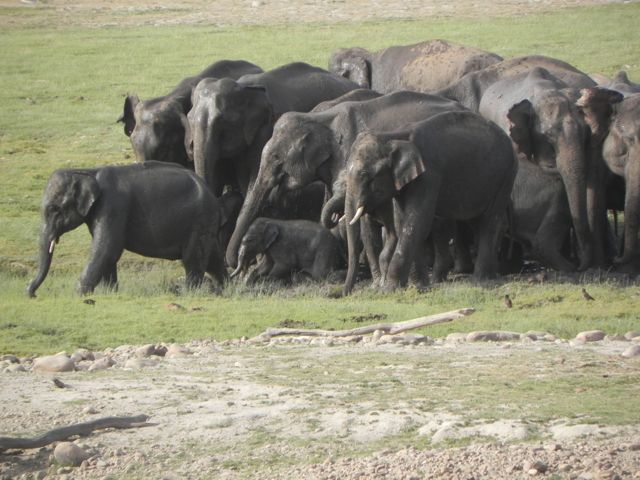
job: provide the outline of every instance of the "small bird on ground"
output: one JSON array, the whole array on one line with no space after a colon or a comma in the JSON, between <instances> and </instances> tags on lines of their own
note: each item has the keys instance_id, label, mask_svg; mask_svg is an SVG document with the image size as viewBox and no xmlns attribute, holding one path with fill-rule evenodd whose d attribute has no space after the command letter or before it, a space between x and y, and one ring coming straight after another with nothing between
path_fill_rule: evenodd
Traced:
<instances>
[{"instance_id":1,"label":"small bird on ground","mask_svg":"<svg viewBox=\"0 0 640 480\"><path fill-rule=\"evenodd\" d=\"M584 299L588 301L592 301L595 300L586 290L585 288L582 288L582 295Z\"/></svg>"},{"instance_id":2,"label":"small bird on ground","mask_svg":"<svg viewBox=\"0 0 640 480\"><path fill-rule=\"evenodd\" d=\"M69 386L57 378L54 377L52 380L55 386L59 388L69 388Z\"/></svg>"},{"instance_id":3,"label":"small bird on ground","mask_svg":"<svg viewBox=\"0 0 640 480\"><path fill-rule=\"evenodd\" d=\"M512 308L513 306L512 300L510 298L508 294L505 294L504 299L504 303L507 309L508 308Z\"/></svg>"},{"instance_id":4,"label":"small bird on ground","mask_svg":"<svg viewBox=\"0 0 640 480\"><path fill-rule=\"evenodd\" d=\"M83 303L89 305L95 305L95 300L89 298L84 300L83 299Z\"/></svg>"}]
</instances>

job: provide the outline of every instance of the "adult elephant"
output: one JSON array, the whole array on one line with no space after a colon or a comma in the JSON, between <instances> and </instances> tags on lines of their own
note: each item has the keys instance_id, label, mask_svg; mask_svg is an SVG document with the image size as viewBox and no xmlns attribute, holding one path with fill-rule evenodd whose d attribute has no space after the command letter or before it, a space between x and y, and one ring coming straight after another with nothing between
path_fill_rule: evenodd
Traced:
<instances>
[{"instance_id":1,"label":"adult elephant","mask_svg":"<svg viewBox=\"0 0 640 480\"><path fill-rule=\"evenodd\" d=\"M640 93L640 84L635 83L631 81L625 71L619 71L608 84L605 85L606 88L617 91L621 93L626 96L635 94L636 93Z\"/></svg>"},{"instance_id":2,"label":"adult elephant","mask_svg":"<svg viewBox=\"0 0 640 480\"><path fill-rule=\"evenodd\" d=\"M435 39L411 45L394 46L375 52L370 52L361 48L345 48L335 51L331 56L329 62L329 70L350 79L363 88L369 88L384 93L402 90L429 92L444 88L469 72L479 70L501 61L502 57L492 53L472 47L453 43L443 40Z\"/></svg>"},{"instance_id":3,"label":"adult elephant","mask_svg":"<svg viewBox=\"0 0 640 480\"><path fill-rule=\"evenodd\" d=\"M245 194L257 173L262 149L271 135L275 121L286 111L308 112L320 102L333 99L357 88L355 83L308 64L296 62L259 74L245 75L236 81L230 78L218 79L203 79L195 88L193 94L193 106L187 117L193 142L193 159L196 172L203 177L218 196L226 184L232 184Z\"/></svg>"},{"instance_id":4,"label":"adult elephant","mask_svg":"<svg viewBox=\"0 0 640 480\"><path fill-rule=\"evenodd\" d=\"M613 261L622 268L636 270L640 268L640 254L638 248L638 232L640 225L640 94L633 94L626 97L614 107L610 123L603 146L603 156L607 166L616 175L625 179L624 220L624 252Z\"/></svg>"},{"instance_id":5,"label":"adult elephant","mask_svg":"<svg viewBox=\"0 0 640 480\"><path fill-rule=\"evenodd\" d=\"M456 100L472 111L478 112L481 100L486 90L498 81L519 75L525 74L537 67L545 69L567 85L574 88L587 88L596 86L595 82L591 77L564 61L540 55L530 55L505 60L477 71L468 73L456 82L436 92L444 97Z\"/></svg>"},{"instance_id":6,"label":"adult elephant","mask_svg":"<svg viewBox=\"0 0 640 480\"><path fill-rule=\"evenodd\" d=\"M361 102L344 102L322 112L298 113L291 112L282 116L275 125L272 137L264 148L256 181L249 191L237 222L236 228L227 248L226 258L229 265L235 266L240 242L253 220L257 217L265 199L273 189L288 190L300 188L316 180L322 180L330 191L333 183L345 166L351 146L359 132L364 129L379 131L394 129L409 122L422 120L444 111L465 109L456 102L433 95L414 92L402 91Z\"/></svg>"},{"instance_id":7,"label":"adult elephant","mask_svg":"<svg viewBox=\"0 0 640 480\"><path fill-rule=\"evenodd\" d=\"M38 273L28 287L28 293L31 298L47 276L51 263L55 245L61 236L83 224L87 225L92 236L91 256L78 283L78 292L90 293L100 281L111 287L117 287L117 262L125 249L141 255L172 260L181 259L185 269L188 287L200 286L205 272L210 272L221 285L227 277L222 250L219 245L219 233L226 219L219 201L194 172L176 165L150 161L145 163L92 169L64 169L55 171L49 179L43 198L43 224L40 242L40 260Z\"/></svg>"},{"instance_id":8,"label":"adult elephant","mask_svg":"<svg viewBox=\"0 0 640 480\"><path fill-rule=\"evenodd\" d=\"M191 108L191 100L192 90L201 79L206 77L227 78L236 79L246 74L263 72L261 68L249 62L241 60L222 60L214 63L195 76L184 78L169 94L159 97L142 101L135 94L127 95L124 104L123 112L118 121L124 123L124 133L129 137L138 161L155 160L170 162L180 164L184 166L188 166L188 157L185 147L185 136L186 114Z\"/></svg>"},{"instance_id":9,"label":"adult elephant","mask_svg":"<svg viewBox=\"0 0 640 480\"><path fill-rule=\"evenodd\" d=\"M558 175L564 183L579 250L579 269L583 270L595 264L601 267L604 263L604 232L600 217L604 218L604 191L601 150L601 139L591 130L597 128L593 125L607 120L607 107L620 100L620 94L602 89L592 89L593 95L583 98L579 89L573 88L543 68L535 67L531 71L499 80L486 89L480 102L479 111L484 117L493 121L509 134L517 151L523 160L532 162L544 171Z\"/></svg>"},{"instance_id":10,"label":"adult elephant","mask_svg":"<svg viewBox=\"0 0 640 480\"><path fill-rule=\"evenodd\" d=\"M359 230L356 223L364 213L391 208L392 200L397 211L385 228L397 235L397 243L388 254L389 259L379 263L388 265L381 285L386 291L406 286L412 264L419 246L429 236L435 218L470 222L474 226L479 245L473 274L477 279L492 278L497 272L497 245L518 165L510 140L507 135L491 122L472 112L450 111L438 115L400 130L388 133L360 133L351 150L347 178L347 196L345 204L349 243L349 267L344 291L348 294L353 286L356 258L352 255L354 242Z\"/></svg>"}]
</instances>

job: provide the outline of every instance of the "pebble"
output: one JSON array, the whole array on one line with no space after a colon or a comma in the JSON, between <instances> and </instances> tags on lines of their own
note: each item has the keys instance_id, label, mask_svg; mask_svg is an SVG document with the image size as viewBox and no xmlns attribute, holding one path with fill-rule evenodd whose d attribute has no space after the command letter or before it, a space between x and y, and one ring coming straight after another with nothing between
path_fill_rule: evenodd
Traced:
<instances>
[{"instance_id":1,"label":"pebble","mask_svg":"<svg viewBox=\"0 0 640 480\"><path fill-rule=\"evenodd\" d=\"M93 406L87 406L81 411L86 414L94 414L98 413L98 409L97 411Z\"/></svg>"},{"instance_id":2,"label":"pebble","mask_svg":"<svg viewBox=\"0 0 640 480\"><path fill-rule=\"evenodd\" d=\"M526 461L523 466L523 471L525 471L531 475L535 475L546 472L548 468L547 464L541 461Z\"/></svg>"},{"instance_id":3,"label":"pebble","mask_svg":"<svg viewBox=\"0 0 640 480\"><path fill-rule=\"evenodd\" d=\"M71 442L60 442L55 448L53 454L56 462L64 466L78 466L89 457L89 454L84 450ZM67 471L62 473L68 473Z\"/></svg>"},{"instance_id":4,"label":"pebble","mask_svg":"<svg viewBox=\"0 0 640 480\"><path fill-rule=\"evenodd\" d=\"M115 361L110 357L105 356L97 360L90 365L87 370L90 371L95 371L104 370L109 368L115 364Z\"/></svg>"},{"instance_id":5,"label":"pebble","mask_svg":"<svg viewBox=\"0 0 640 480\"><path fill-rule=\"evenodd\" d=\"M33 368L35 371L52 372L66 372L75 370L75 363L67 356L63 354L40 357L36 358L33 363Z\"/></svg>"},{"instance_id":6,"label":"pebble","mask_svg":"<svg viewBox=\"0 0 640 480\"><path fill-rule=\"evenodd\" d=\"M640 356L640 344L635 344L630 346L621 354L623 357L630 358Z\"/></svg>"},{"instance_id":7,"label":"pebble","mask_svg":"<svg viewBox=\"0 0 640 480\"><path fill-rule=\"evenodd\" d=\"M469 333L466 337L466 342L492 341L490 342L511 341L520 340L521 336L520 333L504 331L476 331Z\"/></svg>"},{"instance_id":8,"label":"pebble","mask_svg":"<svg viewBox=\"0 0 640 480\"><path fill-rule=\"evenodd\" d=\"M191 350L183 346L176 344L171 344L167 349L165 356L167 358L177 358L186 357L192 355L193 353Z\"/></svg>"},{"instance_id":9,"label":"pebble","mask_svg":"<svg viewBox=\"0 0 640 480\"><path fill-rule=\"evenodd\" d=\"M581 332L576 335L575 339L580 342L592 342L599 341L603 340L605 336L605 332L598 330L594 330L588 331Z\"/></svg>"}]
</instances>

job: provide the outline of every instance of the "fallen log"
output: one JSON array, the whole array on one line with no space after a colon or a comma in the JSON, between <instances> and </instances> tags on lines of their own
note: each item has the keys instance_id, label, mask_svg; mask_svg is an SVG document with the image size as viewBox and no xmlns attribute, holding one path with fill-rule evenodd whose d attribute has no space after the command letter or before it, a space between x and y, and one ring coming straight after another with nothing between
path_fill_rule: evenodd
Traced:
<instances>
[{"instance_id":1,"label":"fallen log","mask_svg":"<svg viewBox=\"0 0 640 480\"><path fill-rule=\"evenodd\" d=\"M414 329L436 324L449 322L455 319L470 315L474 313L476 309L470 308L464 308L456 310L417 318L401 322L391 323L382 323L345 330L295 329L297 328L269 328L256 338L266 341L275 336L292 335L322 337L344 337L371 334L376 331L380 331L385 334L393 335Z\"/></svg>"},{"instance_id":2,"label":"fallen log","mask_svg":"<svg viewBox=\"0 0 640 480\"><path fill-rule=\"evenodd\" d=\"M86 436L95 430L110 428L123 429L150 426L155 425L150 423L146 423L150 417L143 414L142 415L123 417L105 417L91 421L53 429L47 432L42 435L31 438L0 437L0 451L11 449L28 449L39 448L55 442L67 439L73 436Z\"/></svg>"}]
</instances>

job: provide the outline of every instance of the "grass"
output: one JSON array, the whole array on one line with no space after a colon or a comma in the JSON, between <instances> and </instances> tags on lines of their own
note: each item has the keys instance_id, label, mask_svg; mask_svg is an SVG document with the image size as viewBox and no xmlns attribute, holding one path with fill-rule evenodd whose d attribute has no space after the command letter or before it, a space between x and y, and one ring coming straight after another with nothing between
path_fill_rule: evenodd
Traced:
<instances>
[{"instance_id":1,"label":"grass","mask_svg":"<svg viewBox=\"0 0 640 480\"><path fill-rule=\"evenodd\" d=\"M121 343L180 342L199 337L229 338L255 334L288 318L323 328L345 328L356 326L353 316L383 312L391 322L465 306L473 306L479 311L468 319L429 329L428 334L444 335L452 331L480 329L543 330L566 337L585 329L600 328L612 333L640 329L640 299L637 286L590 278L587 289L599 300L588 305L580 299L578 286L560 281L543 286L507 281L480 287L461 281L438 286L424 296L412 290L384 296L364 289L350 299L331 300L326 295L331 286L303 287L290 291L230 289L219 298L196 292L177 298L167 289L182 272L178 264L125 254L120 263L121 292L97 291L95 308L84 304L72 291L88 255L90 238L84 227L62 237L51 271L36 300L28 300L23 292L36 267L40 200L47 178L54 169L132 162L131 146L117 123L126 93L136 91L143 99L165 93L182 78L221 58L245 58L267 69L297 59L325 67L330 52L338 47L357 45L374 49L439 37L484 48L507 57L532 53L561 57L583 70L611 75L624 67L634 81L640 80L640 64L636 63L640 42L637 32L640 2L574 9L516 17L456 18L429 18L410 20L383 20L358 23L255 26L191 26L86 28L53 24L46 9L1 9L0 102L0 293L0 352L38 354L83 346L96 349ZM170 312L164 307L170 302L205 308L200 312ZM515 308L507 312L499 299L507 292L514 298Z\"/></svg>"}]
</instances>

